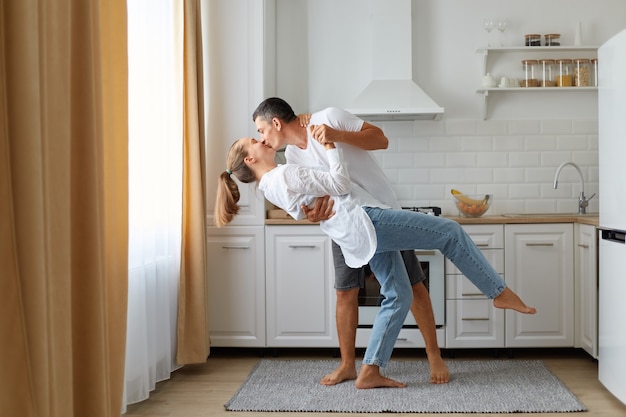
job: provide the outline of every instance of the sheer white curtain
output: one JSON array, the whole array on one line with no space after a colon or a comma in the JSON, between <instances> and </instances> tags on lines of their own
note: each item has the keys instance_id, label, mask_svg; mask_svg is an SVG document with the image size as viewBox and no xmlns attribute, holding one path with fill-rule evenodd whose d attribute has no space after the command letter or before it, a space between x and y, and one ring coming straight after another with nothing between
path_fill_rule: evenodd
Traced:
<instances>
[{"instance_id":1,"label":"sheer white curtain","mask_svg":"<svg viewBox=\"0 0 626 417\"><path fill-rule=\"evenodd\" d=\"M182 1L168 0L128 0L129 110L129 262L128 323L125 377L124 410L126 405L146 399L157 382L168 378L175 368L177 296L180 271L182 186L182 116L183 14Z\"/></svg>"}]
</instances>

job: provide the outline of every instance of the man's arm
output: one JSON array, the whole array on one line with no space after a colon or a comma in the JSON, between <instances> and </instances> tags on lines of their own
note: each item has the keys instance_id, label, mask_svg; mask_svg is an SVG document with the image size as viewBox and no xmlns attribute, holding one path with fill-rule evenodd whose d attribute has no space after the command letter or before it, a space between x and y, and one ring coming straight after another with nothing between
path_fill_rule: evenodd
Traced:
<instances>
[{"instance_id":1,"label":"man's arm","mask_svg":"<svg viewBox=\"0 0 626 417\"><path fill-rule=\"evenodd\" d=\"M388 147L388 139L380 128L366 122L364 122L360 131L355 132L338 130L323 124L315 126L311 131L312 137L322 144L329 143L344 143L352 145L367 151L385 149Z\"/></svg>"}]
</instances>

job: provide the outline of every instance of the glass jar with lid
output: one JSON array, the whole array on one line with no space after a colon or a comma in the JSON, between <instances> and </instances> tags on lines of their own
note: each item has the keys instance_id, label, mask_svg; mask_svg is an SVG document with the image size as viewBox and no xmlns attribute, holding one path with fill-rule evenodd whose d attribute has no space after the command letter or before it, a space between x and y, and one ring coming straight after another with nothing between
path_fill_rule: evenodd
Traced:
<instances>
[{"instance_id":1,"label":"glass jar with lid","mask_svg":"<svg viewBox=\"0 0 626 417\"><path fill-rule=\"evenodd\" d=\"M524 77L521 81L521 87L539 87L538 76L538 60L522 60L522 68L524 73Z\"/></svg>"},{"instance_id":2,"label":"glass jar with lid","mask_svg":"<svg viewBox=\"0 0 626 417\"><path fill-rule=\"evenodd\" d=\"M572 59L558 59L556 62L557 72L556 83L557 87L570 87L573 85L572 64Z\"/></svg>"},{"instance_id":3,"label":"glass jar with lid","mask_svg":"<svg viewBox=\"0 0 626 417\"><path fill-rule=\"evenodd\" d=\"M540 86L543 87L552 87L556 86L554 71L555 61L554 59L542 59L538 61L541 73L541 77Z\"/></svg>"},{"instance_id":4,"label":"glass jar with lid","mask_svg":"<svg viewBox=\"0 0 626 417\"><path fill-rule=\"evenodd\" d=\"M573 59L573 85L579 87L586 87L590 86L590 60L585 58Z\"/></svg>"},{"instance_id":5,"label":"glass jar with lid","mask_svg":"<svg viewBox=\"0 0 626 417\"><path fill-rule=\"evenodd\" d=\"M591 86L598 87L598 60L597 58L593 58L590 65L591 67Z\"/></svg>"},{"instance_id":6,"label":"glass jar with lid","mask_svg":"<svg viewBox=\"0 0 626 417\"><path fill-rule=\"evenodd\" d=\"M544 37L545 40L544 45L547 46L560 46L560 34L545 34Z\"/></svg>"},{"instance_id":7,"label":"glass jar with lid","mask_svg":"<svg viewBox=\"0 0 626 417\"><path fill-rule=\"evenodd\" d=\"M541 35L539 34L526 34L525 37L525 46L541 46Z\"/></svg>"}]
</instances>

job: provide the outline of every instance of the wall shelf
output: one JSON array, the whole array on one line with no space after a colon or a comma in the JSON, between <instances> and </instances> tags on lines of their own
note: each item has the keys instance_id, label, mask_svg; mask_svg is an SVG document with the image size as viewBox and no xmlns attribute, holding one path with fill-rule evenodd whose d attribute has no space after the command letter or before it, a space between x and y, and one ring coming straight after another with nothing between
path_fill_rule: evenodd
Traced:
<instances>
[{"instance_id":1,"label":"wall shelf","mask_svg":"<svg viewBox=\"0 0 626 417\"><path fill-rule=\"evenodd\" d=\"M549 54L578 52L593 53L594 57L597 55L598 46L535 46L531 47L523 46L516 46L512 47L486 47L477 49L476 53L482 54L483 58L482 67L482 76L485 76L489 71L489 56L496 54L511 54L518 53L535 57L542 56L549 57ZM487 119L487 110L488 96L492 93L531 93L545 92L554 93L581 92L585 91L592 92L597 91L597 87L517 87L501 88L497 87L491 88L486 88L480 87L475 92L483 95L483 107L482 111L483 119Z\"/></svg>"}]
</instances>

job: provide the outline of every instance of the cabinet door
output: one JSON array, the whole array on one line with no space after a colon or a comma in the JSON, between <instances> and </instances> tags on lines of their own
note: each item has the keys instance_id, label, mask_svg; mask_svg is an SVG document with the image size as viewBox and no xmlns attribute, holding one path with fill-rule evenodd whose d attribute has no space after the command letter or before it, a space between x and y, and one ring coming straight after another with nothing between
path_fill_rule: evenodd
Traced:
<instances>
[{"instance_id":1,"label":"cabinet door","mask_svg":"<svg viewBox=\"0 0 626 417\"><path fill-rule=\"evenodd\" d=\"M528 304L537 308L537 315L528 315L509 311L505 313L506 347L574 347L574 300L573 223L564 224L539 224L505 225L505 273L507 285L512 289Z\"/></svg>"},{"instance_id":2,"label":"cabinet door","mask_svg":"<svg viewBox=\"0 0 626 417\"><path fill-rule=\"evenodd\" d=\"M493 303L459 271L453 263L446 258L446 348L493 348L504 347L504 311L493 308ZM504 236L503 225L463 225L464 229L498 273L504 274Z\"/></svg>"},{"instance_id":3,"label":"cabinet door","mask_svg":"<svg viewBox=\"0 0 626 417\"><path fill-rule=\"evenodd\" d=\"M208 305L209 329L212 346L229 347L265 347L265 301L264 268L264 227L234 227L209 228L207 239L208 267Z\"/></svg>"},{"instance_id":4,"label":"cabinet door","mask_svg":"<svg viewBox=\"0 0 626 417\"><path fill-rule=\"evenodd\" d=\"M577 333L577 346L581 347L593 357L597 359L598 349L598 284L597 249L597 231L596 227L591 225L577 224L577 239L575 251L577 278L576 295Z\"/></svg>"},{"instance_id":5,"label":"cabinet door","mask_svg":"<svg viewBox=\"0 0 626 417\"><path fill-rule=\"evenodd\" d=\"M268 226L266 229L267 345L277 347L338 347L335 319L335 309L334 270L332 258L331 241L316 225L313 226Z\"/></svg>"}]
</instances>

